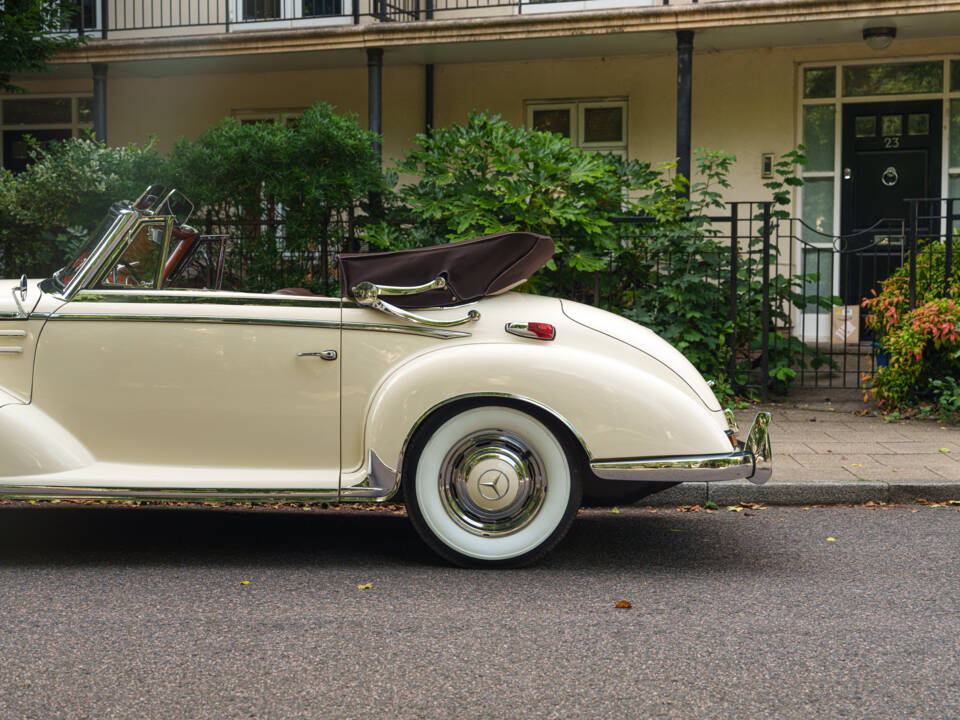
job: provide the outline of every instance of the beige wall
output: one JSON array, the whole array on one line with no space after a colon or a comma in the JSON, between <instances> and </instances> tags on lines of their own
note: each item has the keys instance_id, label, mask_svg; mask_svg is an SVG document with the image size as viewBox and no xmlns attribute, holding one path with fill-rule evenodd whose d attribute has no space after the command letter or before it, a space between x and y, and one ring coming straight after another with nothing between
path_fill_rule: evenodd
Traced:
<instances>
[{"instance_id":1,"label":"beige wall","mask_svg":"<svg viewBox=\"0 0 960 720\"><path fill-rule=\"evenodd\" d=\"M767 198L760 176L760 153L784 153L797 143L797 65L804 62L867 59L886 61L904 57L948 54L960 47L953 38L933 41L899 42L889 52L873 53L862 44L696 53L694 58L693 145L729 151L738 157L730 178L734 188L726 193L728 200ZM675 55L666 55L437 65L435 80L435 123L441 126L463 121L472 109L491 108L513 124L524 123L524 101L567 98L626 97L628 101L630 157L655 163L672 159L675 146ZM178 136L196 137L207 127L235 110L305 107L320 99L357 114L365 127L367 119L367 78L365 65L350 68L285 71L254 74L229 73L127 78L119 69L110 72L108 96L108 127L110 143L142 142L156 133L160 150L168 150ZM389 167L424 126L424 70L422 66L391 66L384 68L384 159ZM51 78L29 84L34 92L90 92L93 80Z\"/></svg>"}]
</instances>

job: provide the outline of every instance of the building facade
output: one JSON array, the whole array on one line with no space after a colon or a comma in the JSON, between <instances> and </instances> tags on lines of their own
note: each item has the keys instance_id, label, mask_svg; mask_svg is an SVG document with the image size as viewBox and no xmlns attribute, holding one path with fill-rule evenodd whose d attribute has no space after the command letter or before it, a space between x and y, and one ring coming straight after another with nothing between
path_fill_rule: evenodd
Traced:
<instances>
[{"instance_id":1,"label":"building facade","mask_svg":"<svg viewBox=\"0 0 960 720\"><path fill-rule=\"evenodd\" d=\"M2 164L12 170L23 166L25 132L40 138L65 137L91 127L111 144L142 143L155 134L160 150L169 149L178 136L194 137L227 114L250 121L295 113L320 99L359 116L362 123L382 133L384 164L390 165L425 127L462 122L472 109L491 109L510 121L564 133L577 145L656 163L680 157L683 168L691 147L718 148L737 155L728 200L765 200L770 159L803 144L809 148L804 187L796 193L792 214L802 219L804 246L795 255L793 272L820 268L823 290L843 294L845 282L832 236L863 232L884 218L904 217L904 197L960 197L960 0L833 0L732 0L678 3L667 0L569 0L551 3L522 0L84 0L75 28L93 38L85 46L59 55L50 74L15 78L32 93L1 98Z\"/></svg>"}]
</instances>

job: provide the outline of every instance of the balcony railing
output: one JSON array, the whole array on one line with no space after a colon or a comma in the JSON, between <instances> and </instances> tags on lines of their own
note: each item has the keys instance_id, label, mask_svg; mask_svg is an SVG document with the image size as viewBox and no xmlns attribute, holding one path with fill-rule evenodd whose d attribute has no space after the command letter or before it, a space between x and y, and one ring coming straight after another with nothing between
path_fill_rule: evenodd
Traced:
<instances>
[{"instance_id":1,"label":"balcony railing","mask_svg":"<svg viewBox=\"0 0 960 720\"><path fill-rule=\"evenodd\" d=\"M77 0L77 11L69 28L83 35L103 38L118 33L125 35L168 35L167 31L228 32L381 22L413 22L425 20L565 12L611 8L654 6L674 4L695 4L699 0Z\"/></svg>"}]
</instances>

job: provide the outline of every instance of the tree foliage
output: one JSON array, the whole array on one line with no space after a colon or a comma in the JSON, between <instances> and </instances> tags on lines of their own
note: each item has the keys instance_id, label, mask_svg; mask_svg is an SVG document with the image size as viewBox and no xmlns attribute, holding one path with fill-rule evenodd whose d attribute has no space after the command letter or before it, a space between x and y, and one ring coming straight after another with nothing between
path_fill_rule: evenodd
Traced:
<instances>
[{"instance_id":1,"label":"tree foliage","mask_svg":"<svg viewBox=\"0 0 960 720\"><path fill-rule=\"evenodd\" d=\"M11 76L18 73L46 71L49 61L59 49L77 46L83 39L62 34L63 29L68 26L71 19L78 10L76 2L41 0L4 0L3 9L0 13L0 93L24 92L23 88L11 83Z\"/></svg>"}]
</instances>

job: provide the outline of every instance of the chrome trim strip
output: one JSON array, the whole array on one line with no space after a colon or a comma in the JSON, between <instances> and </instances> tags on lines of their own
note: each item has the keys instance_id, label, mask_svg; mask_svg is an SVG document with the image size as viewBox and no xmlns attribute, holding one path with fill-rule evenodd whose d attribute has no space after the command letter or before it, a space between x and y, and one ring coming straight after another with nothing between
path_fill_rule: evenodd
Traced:
<instances>
[{"instance_id":1,"label":"chrome trim strip","mask_svg":"<svg viewBox=\"0 0 960 720\"><path fill-rule=\"evenodd\" d=\"M181 500L248 501L260 502L295 501L336 501L339 494L337 490L283 489L274 490L207 488L156 488L104 488L57 486L0 485L0 498L11 499L81 499L94 497L100 499Z\"/></svg>"},{"instance_id":2,"label":"chrome trim strip","mask_svg":"<svg viewBox=\"0 0 960 720\"><path fill-rule=\"evenodd\" d=\"M26 331L22 330L0 330L0 337L17 337L21 338L26 337Z\"/></svg>"},{"instance_id":3,"label":"chrome trim strip","mask_svg":"<svg viewBox=\"0 0 960 720\"><path fill-rule=\"evenodd\" d=\"M397 491L399 487L399 473L385 464L374 451L370 449L368 464L367 477L357 485L349 487L341 488L341 500L366 499L380 501L385 501L391 498Z\"/></svg>"},{"instance_id":4,"label":"chrome trim strip","mask_svg":"<svg viewBox=\"0 0 960 720\"><path fill-rule=\"evenodd\" d=\"M765 412L759 412L746 439L738 451L726 454L653 458L642 458L591 462L591 468L596 476L602 479L666 482L711 482L746 479L757 485L766 483L772 475L771 447L768 433L771 415Z\"/></svg>"},{"instance_id":5,"label":"chrome trim strip","mask_svg":"<svg viewBox=\"0 0 960 720\"><path fill-rule=\"evenodd\" d=\"M159 314L153 315L137 314L89 313L63 313L55 312L46 316L51 320L80 321L106 321L187 323L234 324L334 328L356 331L389 332L430 337L444 340L470 336L470 333L447 330L394 325L362 323L341 323L337 321L316 321L301 319L284 319L173 315Z\"/></svg>"},{"instance_id":6,"label":"chrome trim strip","mask_svg":"<svg viewBox=\"0 0 960 720\"><path fill-rule=\"evenodd\" d=\"M23 351L23 347L0 347L0 354L21 354Z\"/></svg>"},{"instance_id":7,"label":"chrome trim strip","mask_svg":"<svg viewBox=\"0 0 960 720\"><path fill-rule=\"evenodd\" d=\"M311 307L330 305L339 308L342 300L335 298L283 295L236 294L219 291L204 292L192 290L177 290L165 289L160 291L98 289L96 291L84 290L76 295L75 302L104 303L141 303L235 305L252 306L288 306Z\"/></svg>"},{"instance_id":8,"label":"chrome trim strip","mask_svg":"<svg viewBox=\"0 0 960 720\"><path fill-rule=\"evenodd\" d=\"M120 314L75 314L53 313L49 315L49 320L86 321L93 321L110 320L124 322L153 322L176 323L215 324L237 324L279 326L317 327L322 328L340 328L340 323L336 321L316 321L297 319L284 320L280 319L232 317L200 316Z\"/></svg>"}]
</instances>

